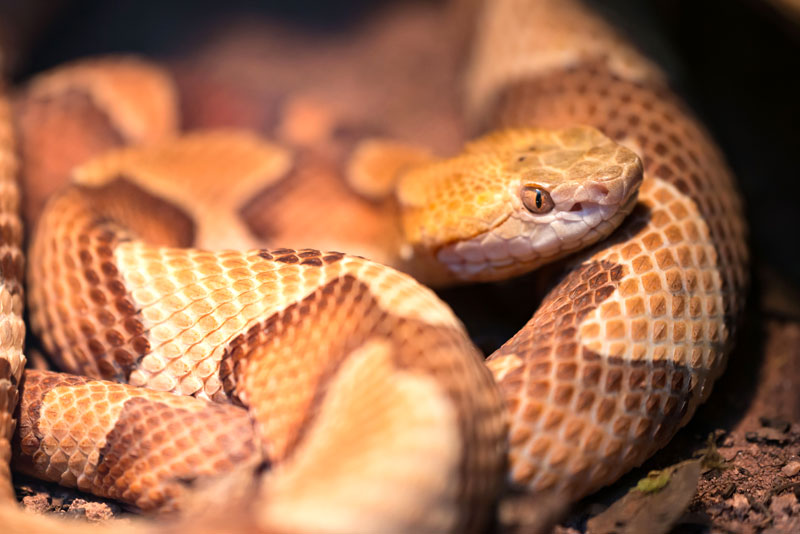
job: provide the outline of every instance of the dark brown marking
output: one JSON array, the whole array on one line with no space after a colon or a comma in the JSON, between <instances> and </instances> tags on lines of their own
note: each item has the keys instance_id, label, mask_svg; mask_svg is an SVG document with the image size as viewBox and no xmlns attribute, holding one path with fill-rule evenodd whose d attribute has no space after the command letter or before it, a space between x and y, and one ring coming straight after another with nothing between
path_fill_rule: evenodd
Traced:
<instances>
[{"instance_id":1,"label":"dark brown marking","mask_svg":"<svg viewBox=\"0 0 800 534\"><path fill-rule=\"evenodd\" d=\"M531 402L527 404L524 410L524 414L527 419L533 421L537 421L541 416L543 412L543 407L541 403L535 402Z\"/></svg>"},{"instance_id":2,"label":"dark brown marking","mask_svg":"<svg viewBox=\"0 0 800 534\"><path fill-rule=\"evenodd\" d=\"M110 378L125 382L138 360L151 349L144 335L144 328L140 314L127 290L118 268L113 264L113 250L132 234L146 237L161 224L178 230L171 242L168 236L159 244L186 245L190 237L188 227L181 230L169 208L159 204L137 187L124 180L116 180L110 184L98 188L88 187L67 190L53 200L55 205L62 201L73 206L82 206L72 223L73 227L67 235L47 235L42 239L52 239L51 249L67 251L77 243L78 262L70 261L73 255L61 252L52 259L54 263L61 260L60 271L48 274L53 277L60 276L67 281L65 300L75 313L72 324L64 326L62 331L78 333L47 339L48 331L57 330L51 319L47 317L43 335L55 362L64 369L98 378ZM144 217L136 211L155 206L160 213ZM141 219L145 221L134 228L126 229L127 225ZM114 197L121 195L126 202L133 199L133 205L127 205Z\"/></svg>"},{"instance_id":3,"label":"dark brown marking","mask_svg":"<svg viewBox=\"0 0 800 534\"><path fill-rule=\"evenodd\" d=\"M409 368L413 372L435 377L447 373L449 378L440 382L457 409L459 427L464 438L477 446L465 448L461 461L462 472L477 470L480 474L475 487L462 488L466 503L476 499L491 485L498 483L497 474L487 471L488 465L478 458L479 443L488 437L475 423L474 413L462 407L478 405L478 410L499 416L501 407L486 405L486 399L465 388L464 384L474 383L475 371L491 387L491 377L482 365L480 357L464 333L457 329L431 325L422 321L394 316L381 308L366 285L348 274L330 282L299 302L257 324L244 336L238 337L227 347L220 364L220 380L228 394L235 400L247 397L256 419L282 417L283 409L293 409L271 399L272 394L256 377L250 386L247 378L260 376L260 367L267 359L257 353L261 351L268 353L273 361L296 361L301 368L305 359L327 363L313 383L315 387L310 407L302 416L301 422L285 437L288 441L284 457L268 459L274 462L283 461L297 450L314 424L327 392L329 382L350 353L372 338L391 340L391 357L398 368ZM280 379L298 380L298 372L287 372ZM458 378L463 373L469 373L473 378ZM338 260L343 255L330 254ZM268 373L279 373L274 367Z\"/></svg>"},{"instance_id":4,"label":"dark brown marking","mask_svg":"<svg viewBox=\"0 0 800 534\"><path fill-rule=\"evenodd\" d=\"M630 417L623 416L618 418L617 418L613 425L612 429L613 433L619 436L623 436L627 434L629 430L631 423Z\"/></svg>"},{"instance_id":5,"label":"dark brown marking","mask_svg":"<svg viewBox=\"0 0 800 534\"><path fill-rule=\"evenodd\" d=\"M563 406L567 405L571 398L574 392L574 387L570 385L563 385L556 388L554 397L556 404Z\"/></svg>"},{"instance_id":6,"label":"dark brown marking","mask_svg":"<svg viewBox=\"0 0 800 534\"><path fill-rule=\"evenodd\" d=\"M11 371L11 365L9 361L3 358L0 358L0 379L5 379L9 380L12 386L17 386L17 378Z\"/></svg>"},{"instance_id":7,"label":"dark brown marking","mask_svg":"<svg viewBox=\"0 0 800 534\"><path fill-rule=\"evenodd\" d=\"M684 373L675 373L672 377L671 387L673 392L678 393L682 392L684 388L685 378Z\"/></svg>"},{"instance_id":8,"label":"dark brown marking","mask_svg":"<svg viewBox=\"0 0 800 534\"><path fill-rule=\"evenodd\" d=\"M295 154L297 160L287 174L278 180L267 185L250 197L248 201L240 207L238 211L239 217L254 236L264 243L269 243L282 234L281 233L276 212L286 205L287 200L298 187L298 173L302 166L304 161L301 155ZM277 250L272 253L279 253Z\"/></svg>"},{"instance_id":9,"label":"dark brown marking","mask_svg":"<svg viewBox=\"0 0 800 534\"><path fill-rule=\"evenodd\" d=\"M88 160L93 156L124 144L123 136L112 123L108 115L96 105L96 100L83 90L71 89L54 96L38 97L28 96L23 92L13 105L14 120L18 136L21 173L25 178L21 185L26 227L31 228L38 219L47 199L69 181L71 169Z\"/></svg>"},{"instance_id":10,"label":"dark brown marking","mask_svg":"<svg viewBox=\"0 0 800 534\"><path fill-rule=\"evenodd\" d=\"M582 379L584 387L594 387L599 384L602 373L603 368L601 364L585 365Z\"/></svg>"},{"instance_id":11,"label":"dark brown marking","mask_svg":"<svg viewBox=\"0 0 800 534\"><path fill-rule=\"evenodd\" d=\"M329 264L334 263L341 260L344 256L344 254L342 253L334 252L330 252L322 258L325 263Z\"/></svg>"},{"instance_id":12,"label":"dark brown marking","mask_svg":"<svg viewBox=\"0 0 800 534\"><path fill-rule=\"evenodd\" d=\"M14 455L14 461L15 467L25 466L29 468L34 465L33 455L39 448L45 436L39 428L39 421L42 416L41 412L43 397L50 391L59 386L77 386L85 384L88 380L87 378L66 374L61 374L45 371L28 370L24 372L19 391L20 400L17 409L17 417L19 421L19 427L13 439L20 445L14 449L21 451L22 455Z\"/></svg>"},{"instance_id":13,"label":"dark brown marking","mask_svg":"<svg viewBox=\"0 0 800 534\"><path fill-rule=\"evenodd\" d=\"M255 458L258 453L252 425L245 411L234 406L205 402L203 410L199 412L175 407L140 397L127 399L114 427L106 436L106 443L100 451L96 471L91 483L101 495L133 503L143 509L172 511L176 504L173 500L181 495L183 488L200 478L218 475ZM153 473L148 467L151 462L174 465L172 471ZM205 435L202 447L191 445L193 435ZM166 431L174 423L181 429L175 433ZM161 490L155 493L149 483Z\"/></svg>"},{"instance_id":14,"label":"dark brown marking","mask_svg":"<svg viewBox=\"0 0 800 534\"><path fill-rule=\"evenodd\" d=\"M616 397L605 397L600 400L597 411L597 420L602 423L610 421L613 416L616 409Z\"/></svg>"},{"instance_id":15,"label":"dark brown marking","mask_svg":"<svg viewBox=\"0 0 800 534\"><path fill-rule=\"evenodd\" d=\"M558 368L557 366L556 377L561 380L572 380L576 376L577 372L577 364L573 362L559 364Z\"/></svg>"},{"instance_id":16,"label":"dark brown marking","mask_svg":"<svg viewBox=\"0 0 800 534\"><path fill-rule=\"evenodd\" d=\"M623 373L621 369L617 368L610 368L606 376L605 392L609 393L613 393L621 391Z\"/></svg>"},{"instance_id":17,"label":"dark brown marking","mask_svg":"<svg viewBox=\"0 0 800 534\"><path fill-rule=\"evenodd\" d=\"M296 255L292 254L288 254L290 255L281 256L276 258L275 261L292 264L296 263L300 260L299 259Z\"/></svg>"},{"instance_id":18,"label":"dark brown marking","mask_svg":"<svg viewBox=\"0 0 800 534\"><path fill-rule=\"evenodd\" d=\"M77 187L88 199L93 209L97 211L97 225L101 226L106 222L113 222L132 231L143 240L156 245L183 247L188 247L194 244L196 229L193 219L181 209L168 201L151 194L140 187L130 177L118 176L100 187L87 187L83 186ZM147 213L146 217L141 214Z\"/></svg>"},{"instance_id":19,"label":"dark brown marking","mask_svg":"<svg viewBox=\"0 0 800 534\"><path fill-rule=\"evenodd\" d=\"M642 395L638 393L629 393L624 398L624 404L626 411L631 412L636 411L641 405Z\"/></svg>"},{"instance_id":20,"label":"dark brown marking","mask_svg":"<svg viewBox=\"0 0 800 534\"><path fill-rule=\"evenodd\" d=\"M105 440L105 445L98 451L96 443L81 443L81 452L92 446L99 454L96 470L89 469L83 472L88 490L98 496L120 500L146 510L174 511L182 491L181 481L206 476L217 476L239 465L255 462L258 455L253 427L246 412L239 408L186 397L180 399L181 407L175 407L159 401L137 396L141 391L135 387L92 380L71 375L29 370L25 373L20 395L19 413L20 425L15 440L14 469L44 479L63 483L66 470L73 468L65 451L71 450L57 446L56 451L42 449L46 442L51 447L86 431L81 414L98 401L117 405L122 402L122 409L108 434L96 437ZM61 388L46 415L42 413L44 398L56 388ZM43 417L48 417L48 424L60 429L48 436L40 423ZM152 465L170 466L166 469L153 471ZM192 436L204 435L202 442L197 442Z\"/></svg>"},{"instance_id":21,"label":"dark brown marking","mask_svg":"<svg viewBox=\"0 0 800 534\"><path fill-rule=\"evenodd\" d=\"M656 412L660 409L662 399L660 395L652 395L645 401L645 410L647 414L651 416L655 416Z\"/></svg>"},{"instance_id":22,"label":"dark brown marking","mask_svg":"<svg viewBox=\"0 0 800 534\"><path fill-rule=\"evenodd\" d=\"M7 281L10 294L18 294L22 291L21 283L24 273L24 260L22 254L18 252L12 252L10 251L5 253L0 261L0 280Z\"/></svg>"},{"instance_id":23,"label":"dark brown marking","mask_svg":"<svg viewBox=\"0 0 800 534\"><path fill-rule=\"evenodd\" d=\"M579 266L567 274L552 291L529 323L489 359L493 359L505 354L515 354L527 362L505 376L499 383L509 409L522 422L512 425L512 432L527 427L531 434L558 440L564 439L557 429L548 435L542 423L527 417L525 411L527 402L535 402L546 414L555 407L566 408L570 401L576 414L593 414L598 423L608 423L613 431L607 436L635 440L636 444L626 443L640 451L652 451L665 442L657 440L675 432L681 421L680 411L685 411L691 394L678 388L689 380L691 370L663 361L630 361L597 353L579 345L577 326L584 317L617 290L625 273L624 267L610 262L598 262ZM535 446L528 440L516 446L520 454L525 454L535 469L551 468L545 455L536 455ZM588 451L594 442L602 442L606 430L597 429L580 435L580 447ZM608 447L603 454L610 458L615 455L622 456L627 447ZM670 406L670 412L661 409Z\"/></svg>"},{"instance_id":24,"label":"dark brown marking","mask_svg":"<svg viewBox=\"0 0 800 534\"><path fill-rule=\"evenodd\" d=\"M106 330L106 341L112 346L116 347L121 346L124 342L124 337L120 333L112 329Z\"/></svg>"},{"instance_id":25,"label":"dark brown marking","mask_svg":"<svg viewBox=\"0 0 800 534\"><path fill-rule=\"evenodd\" d=\"M653 372L651 379L652 387L655 389L664 389L666 385L666 381L667 377L666 372L662 369L658 369Z\"/></svg>"},{"instance_id":26,"label":"dark brown marking","mask_svg":"<svg viewBox=\"0 0 800 534\"><path fill-rule=\"evenodd\" d=\"M127 351L123 349L116 349L113 353L113 358L118 364L124 368L128 368L134 365L137 359L134 355Z\"/></svg>"},{"instance_id":27,"label":"dark brown marking","mask_svg":"<svg viewBox=\"0 0 800 534\"><path fill-rule=\"evenodd\" d=\"M549 393L550 386L549 381L545 380L538 380L530 382L527 389L527 393L529 398L538 399L542 399L546 398Z\"/></svg>"},{"instance_id":28,"label":"dark brown marking","mask_svg":"<svg viewBox=\"0 0 800 534\"><path fill-rule=\"evenodd\" d=\"M635 391L643 389L646 383L647 375L646 370L640 368L638 369L633 369L629 376L629 389Z\"/></svg>"}]
</instances>

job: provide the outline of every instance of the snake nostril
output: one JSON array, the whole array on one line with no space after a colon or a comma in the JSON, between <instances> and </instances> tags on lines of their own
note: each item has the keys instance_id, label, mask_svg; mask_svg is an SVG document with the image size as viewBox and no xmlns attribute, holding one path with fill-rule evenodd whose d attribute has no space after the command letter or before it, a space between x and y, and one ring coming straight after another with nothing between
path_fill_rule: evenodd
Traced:
<instances>
[{"instance_id":1,"label":"snake nostril","mask_svg":"<svg viewBox=\"0 0 800 534\"><path fill-rule=\"evenodd\" d=\"M581 203L579 202L577 202L571 207L570 211L573 212L581 211L583 208Z\"/></svg>"}]
</instances>

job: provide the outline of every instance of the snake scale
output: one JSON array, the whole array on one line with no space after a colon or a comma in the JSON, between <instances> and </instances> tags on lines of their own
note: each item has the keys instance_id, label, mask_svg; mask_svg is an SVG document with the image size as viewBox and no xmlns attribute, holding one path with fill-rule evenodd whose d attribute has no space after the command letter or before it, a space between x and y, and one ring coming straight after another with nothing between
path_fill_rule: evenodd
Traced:
<instances>
[{"instance_id":1,"label":"snake scale","mask_svg":"<svg viewBox=\"0 0 800 534\"><path fill-rule=\"evenodd\" d=\"M665 444L703 401L723 369L747 283L745 228L732 176L709 135L668 88L661 73L598 17L574 0L502 0L471 4L470 59L465 76L467 114L485 135L444 161L420 148L382 139L356 139L343 159L314 157L245 132L217 131L178 135L175 95L168 74L147 63L126 58L84 61L36 78L12 101L0 100L0 431L0 520L6 532L102 530L109 528L67 525L16 510L8 467L48 479L169 516L195 503L178 521L113 525L117 531L410 532L472 532L484 530L503 486L528 492L533 510L571 502L614 480ZM278 212L268 195L288 177L312 181L328 172L345 174L347 183L389 214L376 217L384 242L367 244L381 263L350 255L313 249L261 248L253 226ZM433 285L515 276L586 246L522 330L483 362L457 318L429 289L384 262ZM85 377L24 369L22 296L26 295L31 328L60 368ZM23 215L31 235L25 293L21 222L18 174L25 190ZM198 496L205 493L217 507L223 493L232 499L226 520Z\"/></svg>"}]
</instances>

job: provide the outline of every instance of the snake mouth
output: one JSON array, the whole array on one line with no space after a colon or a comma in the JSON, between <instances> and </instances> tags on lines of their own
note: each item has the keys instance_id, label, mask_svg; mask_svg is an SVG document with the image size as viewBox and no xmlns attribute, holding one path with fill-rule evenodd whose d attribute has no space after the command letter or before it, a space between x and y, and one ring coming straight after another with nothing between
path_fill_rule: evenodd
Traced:
<instances>
[{"instance_id":1,"label":"snake mouth","mask_svg":"<svg viewBox=\"0 0 800 534\"><path fill-rule=\"evenodd\" d=\"M436 258L458 279L465 281L494 281L527 273L542 265L556 260L599 241L612 233L632 210L638 200L637 188L632 188L622 204L611 206L589 201L575 202L559 211L558 215L545 222L521 213L512 214L485 231L467 239L445 245L437 251Z\"/></svg>"}]
</instances>

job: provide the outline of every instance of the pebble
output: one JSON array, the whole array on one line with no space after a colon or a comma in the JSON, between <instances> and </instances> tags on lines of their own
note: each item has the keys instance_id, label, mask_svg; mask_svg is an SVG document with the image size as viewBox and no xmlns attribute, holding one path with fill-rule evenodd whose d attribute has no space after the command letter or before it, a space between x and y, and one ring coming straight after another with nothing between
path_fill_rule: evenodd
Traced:
<instances>
[{"instance_id":1,"label":"pebble","mask_svg":"<svg viewBox=\"0 0 800 534\"><path fill-rule=\"evenodd\" d=\"M743 494L737 494L733 496L731 505L735 514L742 518L748 512L750 508L750 504L748 500Z\"/></svg>"},{"instance_id":2,"label":"pebble","mask_svg":"<svg viewBox=\"0 0 800 534\"><path fill-rule=\"evenodd\" d=\"M785 476L790 477L794 476L800 472L800 461L795 460L788 463L781 469L781 473Z\"/></svg>"},{"instance_id":3,"label":"pebble","mask_svg":"<svg viewBox=\"0 0 800 534\"><path fill-rule=\"evenodd\" d=\"M77 498L70 504L67 514L80 518L84 518L91 522L96 522L105 521L113 518L113 512L108 504L95 502L88 502L83 499Z\"/></svg>"},{"instance_id":4,"label":"pebble","mask_svg":"<svg viewBox=\"0 0 800 534\"><path fill-rule=\"evenodd\" d=\"M22 502L25 508L35 513L43 513L52 510L50 502L46 495L40 493L35 494L35 495L23 497Z\"/></svg>"}]
</instances>

